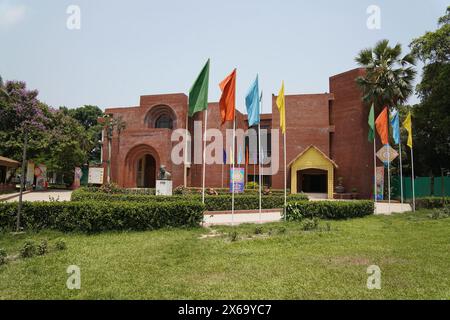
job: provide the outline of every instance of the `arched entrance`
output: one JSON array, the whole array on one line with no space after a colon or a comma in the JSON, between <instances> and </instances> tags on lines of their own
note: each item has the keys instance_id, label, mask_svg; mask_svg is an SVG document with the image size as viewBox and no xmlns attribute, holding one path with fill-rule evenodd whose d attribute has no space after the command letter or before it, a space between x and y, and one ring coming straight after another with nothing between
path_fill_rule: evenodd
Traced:
<instances>
[{"instance_id":1,"label":"arched entrance","mask_svg":"<svg viewBox=\"0 0 450 320\"><path fill-rule=\"evenodd\" d=\"M127 188L154 188L156 184L157 170L160 165L160 159L158 153L152 146L145 144L139 144L130 149L125 158L124 168L123 172L122 185Z\"/></svg>"},{"instance_id":2,"label":"arched entrance","mask_svg":"<svg viewBox=\"0 0 450 320\"><path fill-rule=\"evenodd\" d=\"M138 159L136 164L137 168L136 173L136 186L139 188L154 188L156 179L156 162L153 156L149 154L145 154L145 155Z\"/></svg>"}]
</instances>

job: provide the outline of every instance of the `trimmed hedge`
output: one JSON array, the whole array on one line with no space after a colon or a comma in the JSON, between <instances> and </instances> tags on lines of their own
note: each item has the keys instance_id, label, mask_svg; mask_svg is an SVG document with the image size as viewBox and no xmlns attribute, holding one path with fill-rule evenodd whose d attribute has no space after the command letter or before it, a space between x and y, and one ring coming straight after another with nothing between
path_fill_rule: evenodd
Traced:
<instances>
[{"instance_id":1,"label":"trimmed hedge","mask_svg":"<svg viewBox=\"0 0 450 320\"><path fill-rule=\"evenodd\" d=\"M49 229L54 229L62 231L77 231L90 233L113 230L151 230L166 227L190 227L197 226L203 219L204 205L200 202L189 201L164 203L158 202L138 203L84 201L86 202L24 202L21 220L23 228L32 230ZM11 230L15 227L17 209L17 203L0 203L0 231Z\"/></svg>"},{"instance_id":2,"label":"trimmed hedge","mask_svg":"<svg viewBox=\"0 0 450 320\"><path fill-rule=\"evenodd\" d=\"M443 201L442 197L425 197L423 198L416 198L416 209L424 208L427 209L439 208L443 207ZM444 198L444 203L446 204L450 204L450 200L449 196Z\"/></svg>"},{"instance_id":3,"label":"trimmed hedge","mask_svg":"<svg viewBox=\"0 0 450 320\"><path fill-rule=\"evenodd\" d=\"M141 195L123 194L112 194L100 192L88 192L80 189L73 192L71 198L72 201L115 201L138 202L177 202L189 200L192 201L201 201L201 195L184 195L162 196ZM206 210L211 211L231 210L232 198L231 194L225 195L216 195L212 196L208 195L205 196L205 202ZM259 194L235 194L235 210L247 210L259 208ZM262 208L267 209L282 208L284 205L284 195L273 195L262 195ZM308 199L306 195L302 194L292 194L287 197L287 202L298 201L304 201Z\"/></svg>"},{"instance_id":4,"label":"trimmed hedge","mask_svg":"<svg viewBox=\"0 0 450 320\"><path fill-rule=\"evenodd\" d=\"M287 204L286 217L288 221L300 220L304 218L342 219L344 219L367 216L374 213L374 202L369 200L355 200L351 201L301 201Z\"/></svg>"}]
</instances>

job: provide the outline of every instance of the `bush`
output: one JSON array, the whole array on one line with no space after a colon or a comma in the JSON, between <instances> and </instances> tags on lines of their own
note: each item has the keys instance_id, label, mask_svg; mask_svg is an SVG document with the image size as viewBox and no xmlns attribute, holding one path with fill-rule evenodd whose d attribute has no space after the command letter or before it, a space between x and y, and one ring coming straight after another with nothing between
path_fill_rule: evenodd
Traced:
<instances>
[{"instance_id":1,"label":"bush","mask_svg":"<svg viewBox=\"0 0 450 320\"><path fill-rule=\"evenodd\" d=\"M37 249L35 242L32 240L26 240L24 244L20 251L20 256L23 258L28 258L32 257L36 255Z\"/></svg>"},{"instance_id":2,"label":"bush","mask_svg":"<svg viewBox=\"0 0 450 320\"><path fill-rule=\"evenodd\" d=\"M313 201L309 202L305 201L294 202L287 205L286 215L286 219L290 221L299 220L306 218L339 219L355 218L373 214L374 210L374 205L373 201L367 200L356 200L352 201Z\"/></svg>"},{"instance_id":3,"label":"bush","mask_svg":"<svg viewBox=\"0 0 450 320\"><path fill-rule=\"evenodd\" d=\"M48 253L48 244L47 240L42 240L38 246L37 249L37 254L40 255L46 255L44 254Z\"/></svg>"},{"instance_id":4,"label":"bush","mask_svg":"<svg viewBox=\"0 0 450 320\"><path fill-rule=\"evenodd\" d=\"M416 209L422 209L420 208L431 209L443 207L443 201L442 197L426 197L422 198L416 198ZM450 200L449 196L444 198L444 203L448 205L449 203L450 205Z\"/></svg>"},{"instance_id":5,"label":"bush","mask_svg":"<svg viewBox=\"0 0 450 320\"><path fill-rule=\"evenodd\" d=\"M252 182L248 182L245 186L246 189L251 189L258 190L259 188L259 184L256 182L250 181Z\"/></svg>"},{"instance_id":6,"label":"bush","mask_svg":"<svg viewBox=\"0 0 450 320\"><path fill-rule=\"evenodd\" d=\"M67 245L65 241L61 239L57 240L55 244L55 248L60 251L65 250L67 249Z\"/></svg>"},{"instance_id":7,"label":"bush","mask_svg":"<svg viewBox=\"0 0 450 320\"><path fill-rule=\"evenodd\" d=\"M263 232L263 230L262 226L259 226L255 227L254 233L257 235L262 234Z\"/></svg>"},{"instance_id":8,"label":"bush","mask_svg":"<svg viewBox=\"0 0 450 320\"><path fill-rule=\"evenodd\" d=\"M53 229L64 231L98 232L112 230L150 230L165 227L197 226L203 219L204 205L199 201L157 202L140 203L136 202L101 202L87 201L85 202L24 202L22 218L23 226L27 229L37 230L44 229ZM0 203L0 229L7 230L13 230L17 207L17 203Z\"/></svg>"},{"instance_id":9,"label":"bush","mask_svg":"<svg viewBox=\"0 0 450 320\"><path fill-rule=\"evenodd\" d=\"M189 195L158 196L123 194L110 194L99 192L90 192L80 189L73 192L71 197L72 201L116 201L139 202L168 202L191 201L201 201L201 194ZM216 211L231 210L232 200L232 194L220 194L218 195L205 195L205 202L206 210L211 211ZM247 210L259 208L259 194L235 194L235 210ZM273 195L262 196L262 208L267 209L282 208L284 205L284 196L281 194L271 194ZM287 196L287 202L298 201L308 200L305 194L292 194Z\"/></svg>"},{"instance_id":10,"label":"bush","mask_svg":"<svg viewBox=\"0 0 450 320\"><path fill-rule=\"evenodd\" d=\"M7 254L6 250L5 250L1 248L0 249L0 265L3 265L7 263Z\"/></svg>"},{"instance_id":11,"label":"bush","mask_svg":"<svg viewBox=\"0 0 450 320\"><path fill-rule=\"evenodd\" d=\"M316 217L315 217L311 219L307 218L302 221L301 229L304 231L308 231L315 230L318 228L319 224L319 219Z\"/></svg>"}]
</instances>

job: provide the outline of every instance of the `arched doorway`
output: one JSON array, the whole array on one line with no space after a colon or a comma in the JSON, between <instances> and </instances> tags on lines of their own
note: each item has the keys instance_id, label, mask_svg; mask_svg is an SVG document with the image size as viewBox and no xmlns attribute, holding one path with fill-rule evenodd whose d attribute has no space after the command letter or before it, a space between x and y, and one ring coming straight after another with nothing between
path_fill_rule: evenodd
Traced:
<instances>
[{"instance_id":1,"label":"arched doorway","mask_svg":"<svg viewBox=\"0 0 450 320\"><path fill-rule=\"evenodd\" d=\"M149 154L146 154L137 160L136 166L137 164L136 177L136 186L139 188L154 188L156 179L156 162L153 156Z\"/></svg>"},{"instance_id":2,"label":"arched doorway","mask_svg":"<svg viewBox=\"0 0 450 320\"><path fill-rule=\"evenodd\" d=\"M140 144L131 148L127 154L124 161L124 166L122 174L122 186L128 188L154 188L156 184L157 170L160 165L160 159L158 153L152 146L145 144Z\"/></svg>"}]
</instances>

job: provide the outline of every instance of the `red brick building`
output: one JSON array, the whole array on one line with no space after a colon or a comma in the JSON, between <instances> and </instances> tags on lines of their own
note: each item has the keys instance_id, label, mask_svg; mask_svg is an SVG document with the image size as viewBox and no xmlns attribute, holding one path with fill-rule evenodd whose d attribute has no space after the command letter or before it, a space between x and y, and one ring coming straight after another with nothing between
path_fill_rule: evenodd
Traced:
<instances>
[{"instance_id":1,"label":"red brick building","mask_svg":"<svg viewBox=\"0 0 450 320\"><path fill-rule=\"evenodd\" d=\"M333 76L329 79L330 93L286 95L287 171L288 185L295 193L300 191L332 195L338 177L342 177L344 187L349 191L356 189L360 197L365 198L371 197L373 187L373 145L367 141L368 127L367 122L369 110L361 103L361 93L355 82L356 77L363 74L364 69L356 69ZM141 96L139 105L134 107L108 108L105 112L115 117L121 116L128 126L119 135L115 132L112 139L111 162L111 180L124 187L154 187L158 169L162 164L171 172L174 187L185 184L185 166L172 164L171 156L172 147L179 142L170 142L173 129L188 127L194 141L201 138L194 135L194 120L201 121L204 116L201 111L192 118L187 118L188 98L184 93L159 95ZM206 187L226 187L229 182L229 165L214 164L206 166ZM208 128L219 129L225 137L225 130L232 128L232 122L221 125L218 103L209 103L208 112ZM281 133L279 144L280 166L278 173L264 179L264 183L276 189L284 188L283 146ZM275 102L277 97L272 95L272 113L261 115L261 128L279 128L279 114ZM201 187L202 182L202 164L191 164L187 170L186 181L187 186ZM253 156L250 154L247 169L247 181L252 181L259 167L253 165ZM236 128L248 129L246 115L236 111ZM105 139L103 149L103 160L108 159L108 144ZM264 152L270 156L272 151L270 143ZM105 173L107 164L104 160Z\"/></svg>"}]
</instances>

